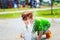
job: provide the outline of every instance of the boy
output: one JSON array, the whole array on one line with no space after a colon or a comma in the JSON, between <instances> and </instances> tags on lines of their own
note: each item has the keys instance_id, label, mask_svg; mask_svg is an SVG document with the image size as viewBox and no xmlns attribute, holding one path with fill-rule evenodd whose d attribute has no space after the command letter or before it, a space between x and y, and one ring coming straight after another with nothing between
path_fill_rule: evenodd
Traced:
<instances>
[{"instance_id":1,"label":"boy","mask_svg":"<svg viewBox=\"0 0 60 40\"><path fill-rule=\"evenodd\" d=\"M24 39L25 40L32 40L32 31L33 25L32 27L33 21L33 17L32 13L28 11L27 13L27 11L22 14L22 18L23 24L21 24L25 26L22 26L22 30L21 31L23 32L20 32L20 37Z\"/></svg>"}]
</instances>

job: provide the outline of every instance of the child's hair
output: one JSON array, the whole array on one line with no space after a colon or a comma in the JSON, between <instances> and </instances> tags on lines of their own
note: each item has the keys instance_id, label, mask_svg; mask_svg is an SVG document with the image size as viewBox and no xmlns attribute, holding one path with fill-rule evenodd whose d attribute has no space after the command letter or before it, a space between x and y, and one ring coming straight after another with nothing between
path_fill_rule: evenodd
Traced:
<instances>
[{"instance_id":1,"label":"child's hair","mask_svg":"<svg viewBox=\"0 0 60 40\"><path fill-rule=\"evenodd\" d=\"M31 20L33 17L33 16L32 12L28 11L24 12L23 11L22 18L23 20L27 20L27 18L28 16Z\"/></svg>"}]
</instances>

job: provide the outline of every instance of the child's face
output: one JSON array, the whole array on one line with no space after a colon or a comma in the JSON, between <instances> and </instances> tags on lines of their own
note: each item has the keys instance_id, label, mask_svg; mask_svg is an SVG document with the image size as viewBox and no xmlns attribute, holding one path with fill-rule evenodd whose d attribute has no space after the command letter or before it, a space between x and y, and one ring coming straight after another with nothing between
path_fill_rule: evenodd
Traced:
<instances>
[{"instance_id":1,"label":"child's face","mask_svg":"<svg viewBox=\"0 0 60 40\"><path fill-rule=\"evenodd\" d=\"M31 22L33 19L29 17L31 16L27 16L24 21L24 22L28 24L31 23Z\"/></svg>"},{"instance_id":2,"label":"child's face","mask_svg":"<svg viewBox=\"0 0 60 40\"><path fill-rule=\"evenodd\" d=\"M23 19L24 23L28 24L28 23L32 22L33 18L32 14L25 14L23 17Z\"/></svg>"}]
</instances>

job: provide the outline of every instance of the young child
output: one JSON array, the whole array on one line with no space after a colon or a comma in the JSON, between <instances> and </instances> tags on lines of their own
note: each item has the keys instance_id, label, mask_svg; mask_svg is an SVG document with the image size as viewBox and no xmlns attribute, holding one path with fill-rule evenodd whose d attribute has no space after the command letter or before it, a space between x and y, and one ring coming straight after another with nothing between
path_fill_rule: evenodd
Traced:
<instances>
[{"instance_id":1,"label":"young child","mask_svg":"<svg viewBox=\"0 0 60 40\"><path fill-rule=\"evenodd\" d=\"M20 34L22 35L19 36L25 40L32 40L32 31L33 25L32 27L33 21L33 16L31 12L27 11L23 13L22 16L22 20L24 24L23 24L22 25L23 28L22 28L21 32L22 31ZM26 26L23 27L23 25L24 25Z\"/></svg>"}]
</instances>

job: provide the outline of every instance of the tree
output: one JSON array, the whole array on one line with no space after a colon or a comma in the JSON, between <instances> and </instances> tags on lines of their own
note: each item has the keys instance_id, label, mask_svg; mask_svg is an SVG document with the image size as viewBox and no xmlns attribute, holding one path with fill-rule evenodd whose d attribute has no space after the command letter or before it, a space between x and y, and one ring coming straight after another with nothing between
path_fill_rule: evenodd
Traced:
<instances>
[{"instance_id":1,"label":"tree","mask_svg":"<svg viewBox=\"0 0 60 40\"><path fill-rule=\"evenodd\" d=\"M43 1L44 0L40 0L40 5Z\"/></svg>"},{"instance_id":2,"label":"tree","mask_svg":"<svg viewBox=\"0 0 60 40\"><path fill-rule=\"evenodd\" d=\"M51 15L53 15L53 1L55 0L51 0Z\"/></svg>"}]
</instances>

